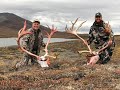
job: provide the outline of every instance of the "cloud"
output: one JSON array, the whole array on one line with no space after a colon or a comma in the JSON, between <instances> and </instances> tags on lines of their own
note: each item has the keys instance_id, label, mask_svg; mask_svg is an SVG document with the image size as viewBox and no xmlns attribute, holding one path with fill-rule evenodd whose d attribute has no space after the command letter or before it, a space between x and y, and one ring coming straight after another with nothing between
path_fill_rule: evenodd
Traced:
<instances>
[{"instance_id":1,"label":"cloud","mask_svg":"<svg viewBox=\"0 0 120 90\"><path fill-rule=\"evenodd\" d=\"M80 17L80 21L82 21L87 20L87 21L83 26L81 29L84 29L85 32L88 32L90 27L94 21L94 14L97 12L101 12L103 15L103 19L106 21L110 21L110 25L111 24L114 31L118 30L120 27L119 22L120 24L120 0L84 0L10 0L3 0L2 2L1 0L0 7L1 8L0 12L9 12L14 13L22 17L32 21L37 18L37 19L41 19L40 20L43 25L49 24L48 25L56 24L54 25L58 27L58 29L63 31L66 24L70 25L69 21L73 21L78 17Z\"/></svg>"}]
</instances>

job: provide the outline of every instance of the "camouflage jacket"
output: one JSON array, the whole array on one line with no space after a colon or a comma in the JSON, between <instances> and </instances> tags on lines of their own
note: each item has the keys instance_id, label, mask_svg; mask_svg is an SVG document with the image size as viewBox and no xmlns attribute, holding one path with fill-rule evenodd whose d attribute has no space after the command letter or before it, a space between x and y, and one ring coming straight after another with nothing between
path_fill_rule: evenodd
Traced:
<instances>
[{"instance_id":1,"label":"camouflage jacket","mask_svg":"<svg viewBox=\"0 0 120 90\"><path fill-rule=\"evenodd\" d=\"M22 46L26 48L28 51L32 52L35 41L35 32L34 34L35 31L31 28L27 30L33 34L29 34L23 37L21 43L22 41ZM40 29L39 28L38 38L37 36L38 40L38 44L37 42L38 46L38 52L40 52L41 45L42 46L44 46L43 40L43 36Z\"/></svg>"},{"instance_id":2,"label":"camouflage jacket","mask_svg":"<svg viewBox=\"0 0 120 90\"><path fill-rule=\"evenodd\" d=\"M114 47L115 46L114 37L112 30L111 30L110 34L106 34L108 33L104 32L105 28L105 23L103 22L100 24L98 24L94 22L94 23L91 27L89 33L88 44L92 44L90 43L94 42L96 50L97 49L99 49L105 46L106 44L107 46L107 44L110 39L111 37L113 42L112 46Z\"/></svg>"}]
</instances>

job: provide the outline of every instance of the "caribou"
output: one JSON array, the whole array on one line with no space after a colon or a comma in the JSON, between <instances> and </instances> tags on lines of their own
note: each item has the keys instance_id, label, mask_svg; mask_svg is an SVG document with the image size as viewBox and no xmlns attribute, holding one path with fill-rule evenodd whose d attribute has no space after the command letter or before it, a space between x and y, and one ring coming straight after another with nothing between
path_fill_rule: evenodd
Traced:
<instances>
[{"instance_id":1,"label":"caribou","mask_svg":"<svg viewBox=\"0 0 120 90\"><path fill-rule=\"evenodd\" d=\"M48 28L52 31L49 33L45 31L46 35L48 39L44 50L45 52L46 53L42 56L38 55L36 55L25 49L25 47L22 47L21 42L22 37L23 37L29 34L29 35L33 33L27 31L26 27L27 25L26 26L26 22L25 20L23 28L20 30L19 29L17 41L18 46L21 51L26 53L36 58L38 62L41 66L42 67L49 67L49 57L56 58L56 56L49 55L48 50L48 46L50 42L50 40L52 36L56 31L57 33L57 28L53 27L55 26L53 24L51 29L48 25ZM22 61L21 63L17 63L16 66L16 68L24 64Z\"/></svg>"}]
</instances>

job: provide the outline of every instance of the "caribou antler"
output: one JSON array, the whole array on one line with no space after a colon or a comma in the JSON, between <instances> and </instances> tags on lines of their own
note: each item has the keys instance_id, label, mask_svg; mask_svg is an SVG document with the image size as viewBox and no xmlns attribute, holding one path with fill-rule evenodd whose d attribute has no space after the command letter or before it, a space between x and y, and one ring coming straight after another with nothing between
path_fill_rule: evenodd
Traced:
<instances>
[{"instance_id":1,"label":"caribou antler","mask_svg":"<svg viewBox=\"0 0 120 90\"><path fill-rule=\"evenodd\" d=\"M18 36L17 43L19 47L22 51L27 53L28 54L37 58L38 58L38 56L28 51L23 47L20 45L20 39L24 36L28 34L33 34L30 32L26 31L26 20L24 23L24 27L18 32Z\"/></svg>"},{"instance_id":2,"label":"caribou antler","mask_svg":"<svg viewBox=\"0 0 120 90\"><path fill-rule=\"evenodd\" d=\"M73 34L83 41L83 42L87 47L89 51L85 50L87 51L79 51L79 53L82 52L80 53L84 52L88 52L91 53L92 51L86 40L85 40L77 34L77 32L79 29L86 21L84 21L79 25L77 29L74 28L74 26L78 20L80 18L77 18L74 23L72 22L71 21L72 25L71 28L68 29L67 25L66 25L65 29L67 33L69 33Z\"/></svg>"},{"instance_id":3,"label":"caribou antler","mask_svg":"<svg viewBox=\"0 0 120 90\"><path fill-rule=\"evenodd\" d=\"M67 24L65 28L65 29L67 33L69 33L73 34L83 41L83 42L88 48L88 50L80 51L77 52L81 53L87 53L85 52L90 53L92 53L92 51L86 40L85 40L77 34L77 32L79 29L86 21L84 21L79 25L77 29L74 28L74 26L77 22L79 18L77 18L74 23L71 21L72 25L71 28L68 29ZM111 30L111 25L110 27L109 22L105 24L105 32L108 34L110 34ZM99 53L108 47L110 45L107 45L101 49L96 53L98 54Z\"/></svg>"},{"instance_id":4,"label":"caribou antler","mask_svg":"<svg viewBox=\"0 0 120 90\"><path fill-rule=\"evenodd\" d=\"M91 50L91 49L87 42L77 34L77 31L82 25L85 21L81 23L79 27L76 29L74 27L75 23L78 21L78 17L73 24L72 22L72 27L68 29L66 25L66 27L65 30L69 33L73 34L83 41L86 46L87 46L89 51L85 50L83 51L79 51L79 53L87 52L91 54L89 55L87 55L88 62L87 65L89 65L93 66L99 59L99 55L98 54L104 50L112 44L112 42L111 35L110 37L110 39L107 45L106 45L97 52ZM109 35L110 35L110 32L111 34L111 28L109 24L109 22L105 24L105 28L104 32Z\"/></svg>"},{"instance_id":5,"label":"caribou antler","mask_svg":"<svg viewBox=\"0 0 120 90\"><path fill-rule=\"evenodd\" d=\"M56 31L57 33L57 28L53 27L55 26L53 24L51 29L48 25L48 27L51 31L49 35L49 33L45 31L46 33L47 38L48 36L48 40L46 44L45 49L44 49L46 53L45 53L44 57L48 56L51 57L56 58L56 57L48 55L48 46L50 42L50 40L52 36Z\"/></svg>"},{"instance_id":6,"label":"caribou antler","mask_svg":"<svg viewBox=\"0 0 120 90\"><path fill-rule=\"evenodd\" d=\"M74 26L78 20L80 18L77 18L74 23L73 22L71 28L68 29L67 24L65 28L65 29L67 33L70 33L76 36L83 41L83 43L87 46L88 50L87 52L87 50L81 51L78 52L81 53L85 52L90 53L90 58L87 59L91 60L86 64L89 65L94 65L99 59L99 58L98 54L109 46L109 44L104 47L97 52L91 50L91 49L86 40L85 40L77 34L77 32L79 29L86 21L82 22L76 30L74 27ZM106 31L109 35L111 29L109 24L108 22L105 26L105 33Z\"/></svg>"},{"instance_id":7,"label":"caribou antler","mask_svg":"<svg viewBox=\"0 0 120 90\"><path fill-rule=\"evenodd\" d=\"M25 52L30 55L37 58L38 62L38 63L42 63L38 61L42 60L46 60L45 59L46 56L56 58L56 57L48 55L48 48L47 48L50 42L50 40L52 36L56 31L57 33L57 28L55 29L53 25L52 28L49 30L51 30L50 34L46 32L47 35L46 35L48 38L48 40L44 50L45 50L45 55L43 56L39 56L32 53L26 50L24 46L23 48L20 43L20 39L24 36L28 34L32 34L32 33L27 31L26 28L26 20L24 23L24 27L18 32L18 36L17 43L20 49L24 52Z\"/></svg>"}]
</instances>

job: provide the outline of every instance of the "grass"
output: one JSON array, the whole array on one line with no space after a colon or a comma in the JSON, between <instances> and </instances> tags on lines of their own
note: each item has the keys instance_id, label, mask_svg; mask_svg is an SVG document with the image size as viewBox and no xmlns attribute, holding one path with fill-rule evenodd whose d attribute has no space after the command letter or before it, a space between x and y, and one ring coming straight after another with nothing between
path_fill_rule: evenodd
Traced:
<instances>
[{"instance_id":1,"label":"grass","mask_svg":"<svg viewBox=\"0 0 120 90\"><path fill-rule=\"evenodd\" d=\"M4 90L26 90L30 89L37 90L115 90L119 87L120 79L120 74L115 71L120 69L120 64L119 66L120 60L119 61L120 55L120 37L116 37L115 39L116 41L116 45L113 56L110 62L104 65L100 65L98 64L93 67L93 68L86 66L85 65L87 61L85 57L86 54L78 55L77 51L86 49L82 43L78 40L65 42L55 43L50 44L49 49L50 54L58 54L58 58L56 59L52 59L51 57L50 61L51 63L49 68L42 68L38 65L30 65L19 68L16 72L12 67L16 64L15 63L21 60L22 58L22 53L15 47L4 48L0 48L0 56L1 54L0 61L0 88Z\"/></svg>"}]
</instances>

